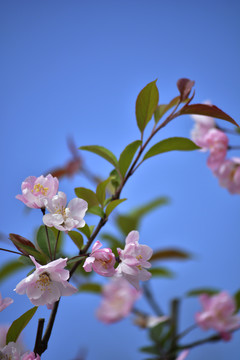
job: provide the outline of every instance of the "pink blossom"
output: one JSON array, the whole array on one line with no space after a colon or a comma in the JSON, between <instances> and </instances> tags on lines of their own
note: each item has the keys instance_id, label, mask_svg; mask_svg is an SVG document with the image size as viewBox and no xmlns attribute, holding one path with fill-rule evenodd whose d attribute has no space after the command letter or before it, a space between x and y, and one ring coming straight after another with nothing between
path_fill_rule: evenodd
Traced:
<instances>
[{"instance_id":1,"label":"pink blossom","mask_svg":"<svg viewBox=\"0 0 240 360\"><path fill-rule=\"evenodd\" d=\"M179 355L176 360L183 360L188 356L189 352L189 350L186 350L182 351Z\"/></svg>"},{"instance_id":2,"label":"pink blossom","mask_svg":"<svg viewBox=\"0 0 240 360\"><path fill-rule=\"evenodd\" d=\"M42 305L46 305L51 306L55 302L62 296L69 296L77 292L77 289L68 282L69 276L69 271L64 268L67 262L67 258L63 259L61 258L53 261L47 264L42 266L35 261L34 257L30 256L31 259L36 266L36 270L29 276L18 283L15 290L17 293L21 295L26 293L32 303L37 306Z\"/></svg>"},{"instance_id":3,"label":"pink blossom","mask_svg":"<svg viewBox=\"0 0 240 360\"><path fill-rule=\"evenodd\" d=\"M0 350L0 359L5 360L21 360L22 349L19 345L19 344L13 342L9 342L8 344L1 349Z\"/></svg>"},{"instance_id":4,"label":"pink blossom","mask_svg":"<svg viewBox=\"0 0 240 360\"><path fill-rule=\"evenodd\" d=\"M126 243L124 250L118 248L119 257L120 259L120 263L116 270L118 276L123 276L127 280L139 291L139 281L148 281L151 277L151 273L146 270L146 268L150 268L151 264L147 261L151 258L153 251L149 246L145 245L139 245L138 240L139 242L139 235L138 231L131 231L128 235L125 241Z\"/></svg>"},{"instance_id":5,"label":"pink blossom","mask_svg":"<svg viewBox=\"0 0 240 360\"><path fill-rule=\"evenodd\" d=\"M203 311L196 314L195 318L198 325L204 330L213 329L220 333L224 340L230 340L231 336L230 332L240 327L240 318L238 315L234 315L236 308L234 300L227 292L222 292L213 296L209 296L206 294L201 295L199 299L203 307Z\"/></svg>"},{"instance_id":6,"label":"pink blossom","mask_svg":"<svg viewBox=\"0 0 240 360\"><path fill-rule=\"evenodd\" d=\"M15 197L31 208L44 208L46 199L51 199L57 193L59 184L58 180L55 176L54 179L51 174L50 174L45 177L42 175L37 178L34 176L30 176L23 182L21 187L22 191L22 195L18 195Z\"/></svg>"},{"instance_id":7,"label":"pink blossom","mask_svg":"<svg viewBox=\"0 0 240 360\"><path fill-rule=\"evenodd\" d=\"M240 158L233 158L230 160L225 160L215 172L215 175L218 177L220 186L221 186L228 189L231 194L240 194Z\"/></svg>"},{"instance_id":8,"label":"pink blossom","mask_svg":"<svg viewBox=\"0 0 240 360\"><path fill-rule=\"evenodd\" d=\"M21 356L21 360L41 360L40 356L37 354L36 356L34 352L27 352Z\"/></svg>"},{"instance_id":9,"label":"pink blossom","mask_svg":"<svg viewBox=\"0 0 240 360\"><path fill-rule=\"evenodd\" d=\"M97 316L99 320L107 324L113 323L118 321L127 316L130 312L135 302L139 297L141 293L131 286L127 281L122 278L116 278L112 281L103 287L103 299L101 304L97 311Z\"/></svg>"},{"instance_id":10,"label":"pink blossom","mask_svg":"<svg viewBox=\"0 0 240 360\"><path fill-rule=\"evenodd\" d=\"M1 292L0 295L0 312L2 311L11 304L13 303L13 299L12 299L8 297L3 299L1 295Z\"/></svg>"},{"instance_id":11,"label":"pink blossom","mask_svg":"<svg viewBox=\"0 0 240 360\"><path fill-rule=\"evenodd\" d=\"M198 115L192 115L191 117L195 120L195 125L191 133L191 137L194 142L204 150L207 150L208 146L206 143L205 137L209 130L215 128L216 124L214 118L208 116ZM205 102L209 104L211 103L207 102Z\"/></svg>"},{"instance_id":12,"label":"pink blossom","mask_svg":"<svg viewBox=\"0 0 240 360\"><path fill-rule=\"evenodd\" d=\"M102 245L101 242L98 241L97 240L93 246L92 251L90 255L85 261L83 267L86 272L90 272L93 270L100 275L110 277L114 275L116 271L114 267L115 261L115 256L110 248L106 248L100 249Z\"/></svg>"},{"instance_id":13,"label":"pink blossom","mask_svg":"<svg viewBox=\"0 0 240 360\"><path fill-rule=\"evenodd\" d=\"M76 198L72 199L69 203L67 208L66 206L67 200L65 192L58 192L52 199L48 199L45 203L46 207L50 213L43 216L43 220L44 224L50 227L54 227L59 230L64 232L70 231L74 228L84 227L85 221L83 219L88 208L88 205L86 201L82 199Z\"/></svg>"},{"instance_id":14,"label":"pink blossom","mask_svg":"<svg viewBox=\"0 0 240 360\"><path fill-rule=\"evenodd\" d=\"M226 156L228 145L228 139L227 135L223 132L217 129L210 129L204 138L207 146L210 151L210 155L207 161L207 164L210 169L214 171L218 169L218 168L223 162Z\"/></svg>"}]
</instances>

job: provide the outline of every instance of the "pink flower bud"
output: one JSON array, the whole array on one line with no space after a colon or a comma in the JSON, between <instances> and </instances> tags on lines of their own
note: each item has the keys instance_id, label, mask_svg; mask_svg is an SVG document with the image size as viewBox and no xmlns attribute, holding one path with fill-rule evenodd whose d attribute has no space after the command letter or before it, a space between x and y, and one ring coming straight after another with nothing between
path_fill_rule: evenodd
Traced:
<instances>
[{"instance_id":1,"label":"pink flower bud","mask_svg":"<svg viewBox=\"0 0 240 360\"><path fill-rule=\"evenodd\" d=\"M111 277L115 274L115 270L114 265L116 261L115 256L110 248L106 248L100 249L102 245L100 241L96 241L94 245L93 244L92 252L89 257L85 260L83 267L86 272L90 272L93 270L97 273L103 276Z\"/></svg>"}]
</instances>

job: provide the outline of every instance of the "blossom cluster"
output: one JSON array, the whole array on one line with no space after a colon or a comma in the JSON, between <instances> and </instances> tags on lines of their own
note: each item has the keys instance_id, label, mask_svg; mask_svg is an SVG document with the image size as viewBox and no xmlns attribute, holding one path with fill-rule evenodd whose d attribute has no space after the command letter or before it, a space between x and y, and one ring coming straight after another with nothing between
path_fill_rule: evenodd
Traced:
<instances>
[{"instance_id":1,"label":"blossom cluster","mask_svg":"<svg viewBox=\"0 0 240 360\"><path fill-rule=\"evenodd\" d=\"M192 140L200 147L205 151L209 150L210 154L208 158L207 163L208 167L213 171L214 175L218 177L220 186L228 189L230 193L235 194L240 194L240 158L236 157L229 159L226 158L229 142L228 136L221 130L217 126L214 119L212 117L200 115L191 115L195 121L195 125L191 133Z\"/></svg>"}]
</instances>

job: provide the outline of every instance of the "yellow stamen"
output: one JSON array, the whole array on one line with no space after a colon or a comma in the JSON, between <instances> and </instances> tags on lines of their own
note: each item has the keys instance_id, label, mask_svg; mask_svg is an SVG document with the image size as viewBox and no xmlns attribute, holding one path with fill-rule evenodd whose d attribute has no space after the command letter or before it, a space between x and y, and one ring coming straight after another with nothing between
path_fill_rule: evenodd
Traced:
<instances>
[{"instance_id":1,"label":"yellow stamen","mask_svg":"<svg viewBox=\"0 0 240 360\"><path fill-rule=\"evenodd\" d=\"M50 286L51 280L49 274L46 272L43 273L39 275L39 279L36 281L37 285L37 287L41 289L41 291L49 290L51 289Z\"/></svg>"}]
</instances>

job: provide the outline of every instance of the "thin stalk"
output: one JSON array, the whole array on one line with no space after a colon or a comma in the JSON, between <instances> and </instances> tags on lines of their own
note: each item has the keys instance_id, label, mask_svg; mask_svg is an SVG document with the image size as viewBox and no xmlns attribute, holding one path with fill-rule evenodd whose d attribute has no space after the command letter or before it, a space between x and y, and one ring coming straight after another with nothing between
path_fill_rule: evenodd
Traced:
<instances>
[{"instance_id":1,"label":"thin stalk","mask_svg":"<svg viewBox=\"0 0 240 360\"><path fill-rule=\"evenodd\" d=\"M47 238L48 246L50 257L51 260L53 260L51 248L50 243L49 237L48 230L47 226L45 224L45 230ZM44 216L45 214L45 210L46 212L45 208L41 208L41 210L43 214Z\"/></svg>"},{"instance_id":2,"label":"thin stalk","mask_svg":"<svg viewBox=\"0 0 240 360\"><path fill-rule=\"evenodd\" d=\"M35 355L37 355L40 350L39 345L41 344L42 338L43 329L45 320L44 318L40 318L38 322L38 326L36 338L34 350Z\"/></svg>"},{"instance_id":3,"label":"thin stalk","mask_svg":"<svg viewBox=\"0 0 240 360\"><path fill-rule=\"evenodd\" d=\"M149 284L147 283L143 283L143 293L150 306L151 306L153 310L157 316L162 316L164 315L162 311L155 300L151 291L150 292Z\"/></svg>"},{"instance_id":4,"label":"thin stalk","mask_svg":"<svg viewBox=\"0 0 240 360\"><path fill-rule=\"evenodd\" d=\"M56 259L56 255L57 247L60 235L60 229L58 232L56 241L54 251L54 261Z\"/></svg>"},{"instance_id":5,"label":"thin stalk","mask_svg":"<svg viewBox=\"0 0 240 360\"><path fill-rule=\"evenodd\" d=\"M0 250L7 252L13 253L16 254L23 256L29 257L28 256L28 255L15 251L10 250L2 248L0 248Z\"/></svg>"},{"instance_id":6,"label":"thin stalk","mask_svg":"<svg viewBox=\"0 0 240 360\"><path fill-rule=\"evenodd\" d=\"M182 338L188 334L193 330L197 328L197 324L194 324L190 326L183 331L183 332L176 336L176 340L180 340L178 339Z\"/></svg>"}]
</instances>

